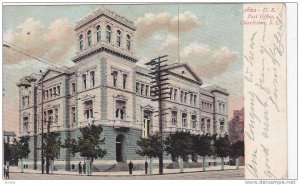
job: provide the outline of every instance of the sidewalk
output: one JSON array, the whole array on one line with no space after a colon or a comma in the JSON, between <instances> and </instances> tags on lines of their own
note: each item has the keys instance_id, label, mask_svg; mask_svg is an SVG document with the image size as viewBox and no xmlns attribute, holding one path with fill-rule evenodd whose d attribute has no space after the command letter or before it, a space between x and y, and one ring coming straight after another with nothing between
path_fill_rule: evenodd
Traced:
<instances>
[{"instance_id":1,"label":"sidewalk","mask_svg":"<svg viewBox=\"0 0 300 185\"><path fill-rule=\"evenodd\" d=\"M94 172L93 171L92 176L129 176L129 172L127 171L117 171L115 172ZM55 171L51 174L60 175L75 175L79 176L78 172L62 171ZM163 170L164 174L175 174L180 173L179 170L180 169L165 169ZM201 172L202 170L202 168L186 168L183 173ZM222 166L212 166L206 168L206 171L220 171L221 167ZM30 173L41 174L41 170L24 169L24 173ZM139 176L146 175L144 170L139 170L137 171L133 171L133 176ZM10 167L10 172L13 173L20 173L19 169L16 167ZM235 170L236 168L235 166L231 166L225 165L224 168L224 170ZM159 170L158 168L154 168L153 171L152 175L157 175L159 174ZM240 169L242 169L245 167L241 166L240 165ZM149 176L149 172L148 170L148 174Z\"/></svg>"}]
</instances>

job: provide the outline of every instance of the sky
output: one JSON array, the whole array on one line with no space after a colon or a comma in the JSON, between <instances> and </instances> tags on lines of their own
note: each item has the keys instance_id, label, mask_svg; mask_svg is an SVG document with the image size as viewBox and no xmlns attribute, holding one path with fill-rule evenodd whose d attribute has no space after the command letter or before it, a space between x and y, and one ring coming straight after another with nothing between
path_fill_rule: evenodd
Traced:
<instances>
[{"instance_id":1,"label":"sky","mask_svg":"<svg viewBox=\"0 0 300 185\"><path fill-rule=\"evenodd\" d=\"M134 41L134 52L138 60L138 65L142 65L151 59L163 54L168 54L170 62L187 62L204 82L203 86L218 85L229 90L229 118L233 116L233 111L243 107L243 61L242 57L243 51L243 28L240 24L243 15L242 10L242 4L153 4L151 5L76 5L54 6L3 6L3 21L2 25L4 42L20 48L34 56L51 62L58 66L70 66L74 65L70 58L75 57L76 39L74 29L75 23L102 6L134 22L137 29ZM3 47L3 59L2 63L4 96L3 97L3 129L14 131L18 134L18 89L16 84L21 77L47 69L48 65L37 61Z\"/></svg>"}]
</instances>

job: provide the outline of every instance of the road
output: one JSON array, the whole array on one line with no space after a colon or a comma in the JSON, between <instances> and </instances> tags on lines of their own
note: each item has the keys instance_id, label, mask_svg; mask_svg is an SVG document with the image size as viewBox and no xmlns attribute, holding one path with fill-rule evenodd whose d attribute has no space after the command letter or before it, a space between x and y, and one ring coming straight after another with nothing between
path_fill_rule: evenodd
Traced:
<instances>
[{"instance_id":1,"label":"road","mask_svg":"<svg viewBox=\"0 0 300 185\"><path fill-rule=\"evenodd\" d=\"M226 179L235 180L244 180L244 169L240 169L238 170L231 170L217 171L195 172L177 173L161 175L131 175L133 176L125 175L115 175L111 176L101 175L87 176L83 176L72 174L65 175L63 174L51 174L25 173L10 173L10 180L202 180L200 179L207 180L211 179L220 180Z\"/></svg>"}]
</instances>

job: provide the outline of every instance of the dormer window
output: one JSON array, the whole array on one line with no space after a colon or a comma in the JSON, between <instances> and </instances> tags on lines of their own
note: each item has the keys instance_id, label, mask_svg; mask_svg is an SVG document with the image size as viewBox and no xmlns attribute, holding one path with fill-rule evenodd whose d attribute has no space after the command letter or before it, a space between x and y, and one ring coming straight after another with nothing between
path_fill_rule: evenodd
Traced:
<instances>
[{"instance_id":1,"label":"dormer window","mask_svg":"<svg viewBox=\"0 0 300 185\"><path fill-rule=\"evenodd\" d=\"M129 50L131 49L131 38L128 34L126 37L126 49Z\"/></svg>"},{"instance_id":2,"label":"dormer window","mask_svg":"<svg viewBox=\"0 0 300 185\"><path fill-rule=\"evenodd\" d=\"M83 35L80 35L79 38L79 43L80 51L83 50Z\"/></svg>"},{"instance_id":3,"label":"dormer window","mask_svg":"<svg viewBox=\"0 0 300 185\"><path fill-rule=\"evenodd\" d=\"M98 25L96 28L97 38L97 42L100 42L101 40L101 27Z\"/></svg>"},{"instance_id":4,"label":"dormer window","mask_svg":"<svg viewBox=\"0 0 300 185\"><path fill-rule=\"evenodd\" d=\"M111 42L111 27L110 26L106 26L106 42L109 43Z\"/></svg>"},{"instance_id":5,"label":"dormer window","mask_svg":"<svg viewBox=\"0 0 300 185\"><path fill-rule=\"evenodd\" d=\"M120 47L121 47L121 31L119 30L117 30L117 46Z\"/></svg>"},{"instance_id":6,"label":"dormer window","mask_svg":"<svg viewBox=\"0 0 300 185\"><path fill-rule=\"evenodd\" d=\"M88 47L91 47L92 45L92 34L90 29L87 33L88 43Z\"/></svg>"}]
</instances>

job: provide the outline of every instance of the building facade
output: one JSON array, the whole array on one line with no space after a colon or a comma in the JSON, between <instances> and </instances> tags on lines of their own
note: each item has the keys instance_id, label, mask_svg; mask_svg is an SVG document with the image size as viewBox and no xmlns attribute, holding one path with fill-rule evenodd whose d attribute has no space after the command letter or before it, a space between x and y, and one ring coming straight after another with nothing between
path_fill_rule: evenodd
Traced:
<instances>
[{"instance_id":1,"label":"building facade","mask_svg":"<svg viewBox=\"0 0 300 185\"><path fill-rule=\"evenodd\" d=\"M70 68L49 68L41 74L33 74L22 78L18 84L19 88L20 135L30 135L30 154L24 163L35 169L41 168L40 152L37 148L41 146L41 123L43 113L44 133L49 122L51 132L59 132L62 139L71 138L77 138L80 134L79 128L83 127L89 124L102 125L103 129L101 136L105 138L105 144L103 148L107 150L107 155L102 159L95 160L94 165L100 170L107 170L130 160L137 164L144 164L145 158L138 156L135 151L139 148L136 144L137 139L158 132L158 118L155 113L158 107L158 103L151 100L150 86L151 78L150 71L136 64L137 60L133 52L136 28L132 22L106 9L100 9L76 23L75 30L77 37L77 51L72 60L75 65ZM187 63L174 63L169 65L170 98L164 101L169 114L164 117L163 132L168 133L182 130L197 134L223 134L228 133L228 92L224 89L217 86L201 87L203 83L201 79L191 68ZM61 149L59 158L55 162L55 169L62 168L68 170L74 170L78 162L84 159L78 155L70 155L67 150ZM170 156L163 161L167 163L173 163Z\"/></svg>"}]
</instances>

